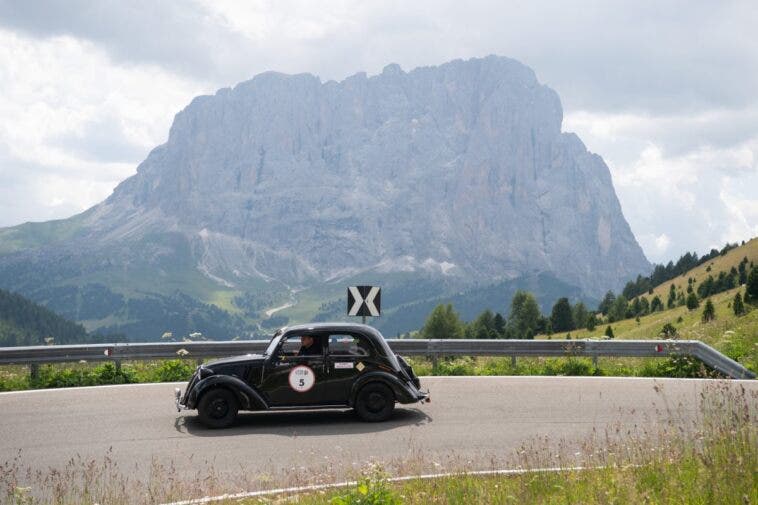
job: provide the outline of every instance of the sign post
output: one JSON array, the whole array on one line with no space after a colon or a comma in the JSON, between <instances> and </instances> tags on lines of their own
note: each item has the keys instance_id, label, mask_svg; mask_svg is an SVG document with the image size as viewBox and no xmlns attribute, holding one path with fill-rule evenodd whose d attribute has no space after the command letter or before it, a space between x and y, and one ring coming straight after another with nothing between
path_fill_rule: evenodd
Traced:
<instances>
[{"instance_id":1,"label":"sign post","mask_svg":"<svg viewBox=\"0 0 758 505\"><path fill-rule=\"evenodd\" d=\"M361 316L363 324L366 324L366 316L377 317L381 315L381 288L377 286L351 286L347 288L347 316Z\"/></svg>"}]
</instances>

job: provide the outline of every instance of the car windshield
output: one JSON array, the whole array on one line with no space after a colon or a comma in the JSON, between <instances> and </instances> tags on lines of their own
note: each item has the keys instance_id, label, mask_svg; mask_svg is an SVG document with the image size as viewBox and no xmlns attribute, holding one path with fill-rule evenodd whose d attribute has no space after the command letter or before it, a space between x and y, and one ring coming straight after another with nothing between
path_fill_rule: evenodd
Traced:
<instances>
[{"instance_id":1,"label":"car windshield","mask_svg":"<svg viewBox=\"0 0 758 505\"><path fill-rule=\"evenodd\" d=\"M283 333L280 329L274 335L271 340L264 354L265 355L272 355L275 351L277 347Z\"/></svg>"}]
</instances>

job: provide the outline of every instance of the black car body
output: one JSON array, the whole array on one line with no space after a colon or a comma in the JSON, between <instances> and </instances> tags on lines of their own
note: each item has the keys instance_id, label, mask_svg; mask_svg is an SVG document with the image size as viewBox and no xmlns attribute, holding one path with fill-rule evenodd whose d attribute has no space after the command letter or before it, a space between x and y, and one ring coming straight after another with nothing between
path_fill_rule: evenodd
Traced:
<instances>
[{"instance_id":1,"label":"black car body","mask_svg":"<svg viewBox=\"0 0 758 505\"><path fill-rule=\"evenodd\" d=\"M341 323L320 323L282 328L276 332L263 355L251 354L214 361L199 366L190 380L184 394L176 389L176 404L178 409L197 409L201 422L210 427L226 427L233 423L239 410L292 410L338 408L353 408L362 419L369 421L383 421L391 415L396 402L404 404L429 401L428 393L420 391L420 382L406 362L392 351L381 333L368 325ZM303 343L312 345L306 348Z\"/></svg>"}]
</instances>

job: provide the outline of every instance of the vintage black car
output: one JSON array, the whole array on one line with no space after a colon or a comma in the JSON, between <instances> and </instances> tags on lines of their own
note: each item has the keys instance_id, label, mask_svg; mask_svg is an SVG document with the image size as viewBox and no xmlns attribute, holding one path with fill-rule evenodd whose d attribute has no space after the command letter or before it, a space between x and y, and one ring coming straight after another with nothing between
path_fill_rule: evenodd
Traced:
<instances>
[{"instance_id":1,"label":"vintage black car","mask_svg":"<svg viewBox=\"0 0 758 505\"><path fill-rule=\"evenodd\" d=\"M282 328L277 331L262 356L251 354L214 361L199 366L190 380L183 395L178 388L175 393L177 409L197 409L200 421L208 427L217 428L227 427L234 422L239 410L285 410L351 408L365 421L383 421L390 417L397 402L404 404L429 401L429 393L420 391L419 379L404 359L394 353L379 331L367 325L343 323L320 323Z\"/></svg>"}]
</instances>

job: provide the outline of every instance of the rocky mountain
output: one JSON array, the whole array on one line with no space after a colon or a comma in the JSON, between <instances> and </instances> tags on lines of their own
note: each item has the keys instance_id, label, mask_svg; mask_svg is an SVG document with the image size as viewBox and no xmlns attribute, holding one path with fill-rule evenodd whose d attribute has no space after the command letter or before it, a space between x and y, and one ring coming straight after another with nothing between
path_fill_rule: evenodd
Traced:
<instances>
[{"instance_id":1,"label":"rocky mountain","mask_svg":"<svg viewBox=\"0 0 758 505\"><path fill-rule=\"evenodd\" d=\"M378 75L356 74L340 82L323 82L309 74L290 75L268 72L210 96L197 97L175 117L167 142L152 151L133 176L121 183L107 200L70 219L46 223L31 223L0 231L0 286L20 291L93 328L140 331L139 340L162 334L171 315L184 330L202 328L220 337L248 332L254 324L275 314L302 321L335 307L349 281L371 280L396 289L400 300L421 281L428 289L406 303L446 296L457 290L546 274L592 298L650 268L623 215L607 168L600 156L590 153L575 134L561 132L562 108L556 92L538 82L532 70L514 60L492 56L406 71L390 64Z\"/></svg>"}]
</instances>

